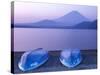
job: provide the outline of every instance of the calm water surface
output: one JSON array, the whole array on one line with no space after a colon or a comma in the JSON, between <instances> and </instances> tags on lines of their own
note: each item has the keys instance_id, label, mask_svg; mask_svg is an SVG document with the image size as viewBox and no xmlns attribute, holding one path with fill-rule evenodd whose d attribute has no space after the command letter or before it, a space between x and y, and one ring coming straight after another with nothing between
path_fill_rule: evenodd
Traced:
<instances>
[{"instance_id":1,"label":"calm water surface","mask_svg":"<svg viewBox=\"0 0 100 75\"><path fill-rule=\"evenodd\" d=\"M69 48L73 48L88 49L96 49L97 43L97 31L95 30L85 30L81 29L83 30L75 29L54 29L38 28L14 28L14 51L25 51L37 48L43 48L47 50L56 50Z\"/></svg>"}]
</instances>

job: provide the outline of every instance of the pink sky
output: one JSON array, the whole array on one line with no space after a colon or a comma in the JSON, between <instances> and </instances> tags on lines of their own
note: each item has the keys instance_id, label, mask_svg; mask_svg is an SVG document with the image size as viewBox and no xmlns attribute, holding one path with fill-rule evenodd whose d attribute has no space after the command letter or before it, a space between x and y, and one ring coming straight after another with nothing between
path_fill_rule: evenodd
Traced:
<instances>
[{"instance_id":1,"label":"pink sky","mask_svg":"<svg viewBox=\"0 0 100 75\"><path fill-rule=\"evenodd\" d=\"M34 22L45 19L54 19L64 15L72 11L77 11L84 15L85 17L91 20L92 20L96 19L97 15L97 7L95 6L90 6L76 5L59 4L54 4L42 3L38 3L24 2L15 2L14 15L14 22L17 23L27 23Z\"/></svg>"}]
</instances>

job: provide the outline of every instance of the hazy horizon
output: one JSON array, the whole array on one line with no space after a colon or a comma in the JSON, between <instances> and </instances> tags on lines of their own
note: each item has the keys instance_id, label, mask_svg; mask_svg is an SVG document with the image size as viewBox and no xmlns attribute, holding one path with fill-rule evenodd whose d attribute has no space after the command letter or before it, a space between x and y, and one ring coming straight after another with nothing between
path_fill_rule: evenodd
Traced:
<instances>
[{"instance_id":1,"label":"hazy horizon","mask_svg":"<svg viewBox=\"0 0 100 75\"><path fill-rule=\"evenodd\" d=\"M50 20L55 19L67 14L72 11L76 11L80 13L84 16L90 20L95 20L97 17L97 7L95 6L78 5L61 4L54 4L50 3L52 4L46 3L35 3L27 2L29 3L23 2L15 2L14 9L14 23L29 23L36 22L41 20L48 19Z\"/></svg>"}]
</instances>

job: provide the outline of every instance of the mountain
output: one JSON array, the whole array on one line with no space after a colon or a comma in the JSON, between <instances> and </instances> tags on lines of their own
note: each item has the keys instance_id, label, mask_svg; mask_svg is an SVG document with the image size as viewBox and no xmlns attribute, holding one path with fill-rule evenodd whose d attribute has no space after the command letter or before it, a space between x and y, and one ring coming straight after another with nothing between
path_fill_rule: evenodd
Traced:
<instances>
[{"instance_id":1,"label":"mountain","mask_svg":"<svg viewBox=\"0 0 100 75\"><path fill-rule=\"evenodd\" d=\"M71 25L70 26L78 24L85 21L89 21L89 20L78 12L77 11L73 11L65 15L54 20L54 21L63 23L67 25Z\"/></svg>"},{"instance_id":2,"label":"mountain","mask_svg":"<svg viewBox=\"0 0 100 75\"><path fill-rule=\"evenodd\" d=\"M36 28L58 28L63 27L63 24L58 22L52 21L54 20L50 20L44 19L46 20L42 20L35 23L27 23L23 24L25 23L19 24L15 24L14 27L29 28L33 27Z\"/></svg>"},{"instance_id":3,"label":"mountain","mask_svg":"<svg viewBox=\"0 0 100 75\"><path fill-rule=\"evenodd\" d=\"M24 24L23 26L23 24L19 25L15 25L15 27L20 28L57 28L70 29L97 29L97 20L91 21L93 22L88 21L82 22L73 26L65 26L61 24L51 20L45 20L38 22L33 24L33 23L28 24Z\"/></svg>"},{"instance_id":4,"label":"mountain","mask_svg":"<svg viewBox=\"0 0 100 75\"><path fill-rule=\"evenodd\" d=\"M47 19L43 20L33 23L28 23L16 24L12 24L12 29L13 27L22 28L56 28L71 29L97 29L97 20L96 20L92 22L90 21L78 12L77 11L73 11L63 16L53 20L49 20Z\"/></svg>"},{"instance_id":5,"label":"mountain","mask_svg":"<svg viewBox=\"0 0 100 75\"><path fill-rule=\"evenodd\" d=\"M83 22L72 27L72 29L97 29L97 20L96 20L92 22Z\"/></svg>"},{"instance_id":6,"label":"mountain","mask_svg":"<svg viewBox=\"0 0 100 75\"><path fill-rule=\"evenodd\" d=\"M48 19L37 22L32 24L37 27L42 27L40 26L45 27L62 27L62 23L53 21L54 20L46 20Z\"/></svg>"}]
</instances>

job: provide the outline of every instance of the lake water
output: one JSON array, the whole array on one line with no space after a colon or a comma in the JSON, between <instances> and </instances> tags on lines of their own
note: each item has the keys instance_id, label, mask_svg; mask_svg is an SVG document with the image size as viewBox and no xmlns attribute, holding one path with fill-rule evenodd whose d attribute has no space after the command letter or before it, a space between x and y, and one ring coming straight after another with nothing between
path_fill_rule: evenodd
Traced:
<instances>
[{"instance_id":1,"label":"lake water","mask_svg":"<svg viewBox=\"0 0 100 75\"><path fill-rule=\"evenodd\" d=\"M14 28L14 50L12 51L25 51L34 49L39 48L43 48L47 50L57 50L69 48L73 48L88 49L97 49L97 30L91 30L93 29L89 30L79 29L81 30L77 29L55 29L39 28Z\"/></svg>"}]
</instances>

